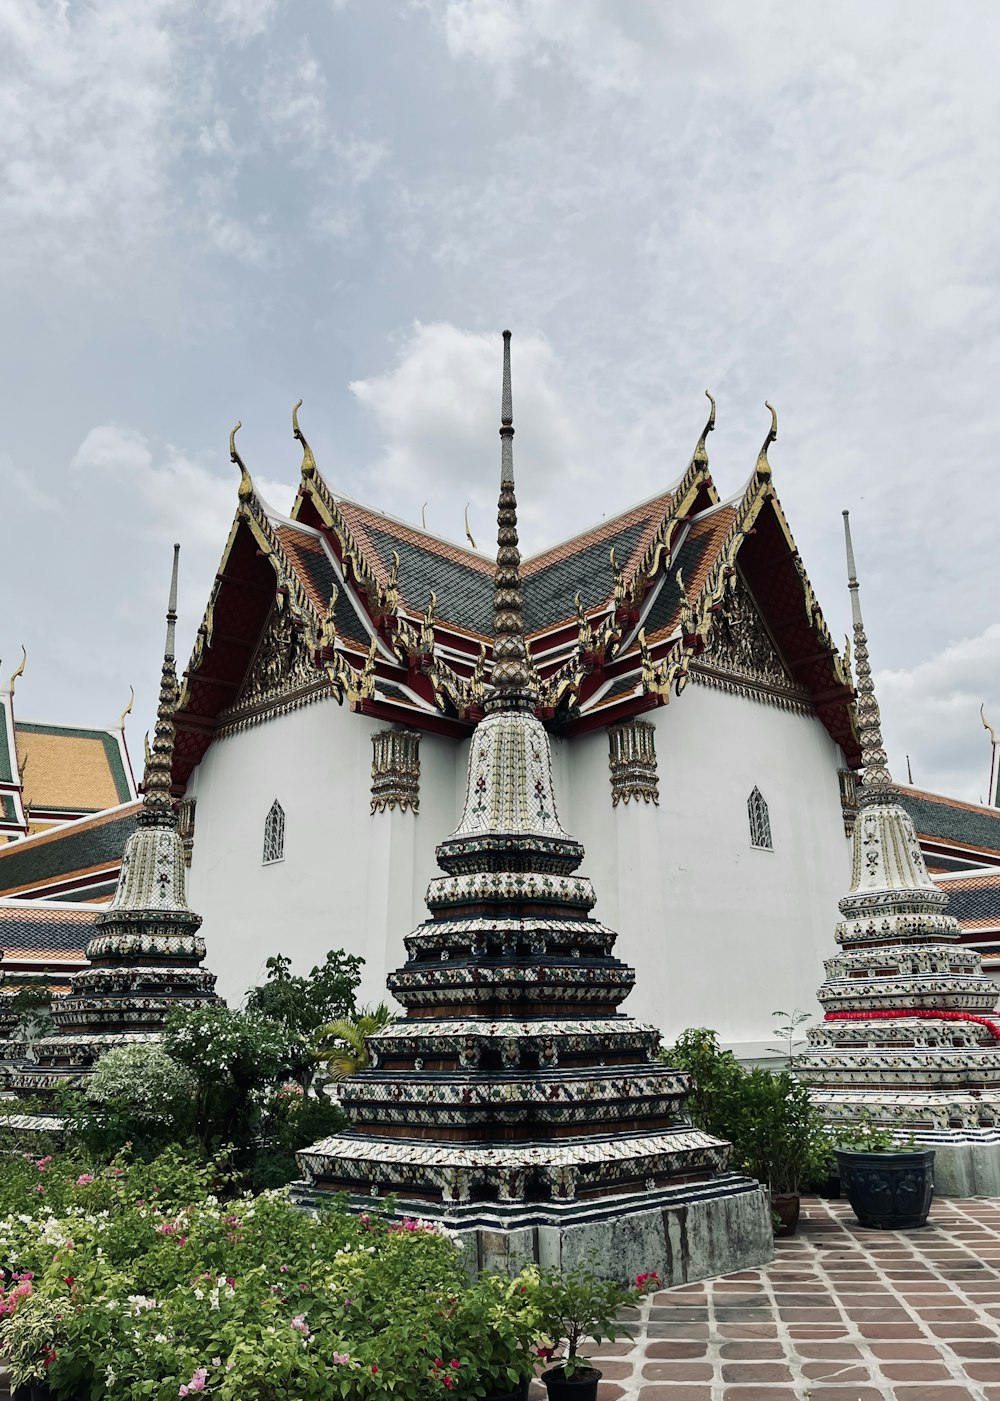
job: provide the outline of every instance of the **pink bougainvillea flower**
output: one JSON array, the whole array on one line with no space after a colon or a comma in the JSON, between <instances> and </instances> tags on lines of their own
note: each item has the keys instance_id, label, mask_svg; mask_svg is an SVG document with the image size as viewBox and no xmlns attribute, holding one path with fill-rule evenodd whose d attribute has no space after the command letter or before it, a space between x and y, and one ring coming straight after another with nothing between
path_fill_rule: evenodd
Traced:
<instances>
[{"instance_id":1,"label":"pink bougainvillea flower","mask_svg":"<svg viewBox=\"0 0 1000 1401\"><path fill-rule=\"evenodd\" d=\"M299 1314L292 1319L290 1326L297 1331L304 1337L308 1337L311 1331L307 1322L304 1314Z\"/></svg>"},{"instance_id":2,"label":"pink bougainvillea flower","mask_svg":"<svg viewBox=\"0 0 1000 1401\"><path fill-rule=\"evenodd\" d=\"M85 1172L80 1175L76 1180L76 1186L85 1186L93 1183L94 1179L93 1175Z\"/></svg>"},{"instance_id":3,"label":"pink bougainvillea flower","mask_svg":"<svg viewBox=\"0 0 1000 1401\"><path fill-rule=\"evenodd\" d=\"M351 1362L350 1355L347 1353L334 1351L332 1354L332 1360L335 1365L347 1365Z\"/></svg>"}]
</instances>

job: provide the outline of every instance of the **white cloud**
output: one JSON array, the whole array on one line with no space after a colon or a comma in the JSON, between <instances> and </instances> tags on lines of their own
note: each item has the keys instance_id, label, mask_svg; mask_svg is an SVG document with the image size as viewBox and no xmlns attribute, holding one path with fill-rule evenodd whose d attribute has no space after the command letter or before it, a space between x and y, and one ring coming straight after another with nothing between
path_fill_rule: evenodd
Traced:
<instances>
[{"instance_id":1,"label":"white cloud","mask_svg":"<svg viewBox=\"0 0 1000 1401\"><path fill-rule=\"evenodd\" d=\"M23 506L31 510L48 513L61 511L61 502L52 492L45 489L28 470L20 466L6 453L0 453L0 486L10 488ZM15 501L5 505L4 514L15 520L20 513Z\"/></svg>"},{"instance_id":2,"label":"white cloud","mask_svg":"<svg viewBox=\"0 0 1000 1401\"><path fill-rule=\"evenodd\" d=\"M982 726L979 711L984 702L987 719L1000 716L1000 623L995 623L978 635L958 640L909 669L880 671L875 678L894 777L906 781L906 755L910 760L916 785L976 802L987 799L991 755L989 738ZM991 722L1000 729L1000 717Z\"/></svg>"},{"instance_id":3,"label":"white cloud","mask_svg":"<svg viewBox=\"0 0 1000 1401\"><path fill-rule=\"evenodd\" d=\"M239 43L246 43L267 31L284 0L216 0L213 7L215 20L225 36Z\"/></svg>"},{"instance_id":4,"label":"white cloud","mask_svg":"<svg viewBox=\"0 0 1000 1401\"><path fill-rule=\"evenodd\" d=\"M351 392L374 420L385 446L369 474L369 503L418 522L423 501L428 503L428 527L440 534L461 539L463 506L469 498L476 504L480 546L488 552L495 550L493 516L499 479L499 426L503 343L498 335L465 331L449 323L417 324L397 348L397 363L390 371L350 383ZM515 474L520 486L521 537L528 546L552 542L552 511L565 511L567 491L580 489L586 475L583 436L564 398L554 349L538 335L525 334L512 339Z\"/></svg>"}]
</instances>

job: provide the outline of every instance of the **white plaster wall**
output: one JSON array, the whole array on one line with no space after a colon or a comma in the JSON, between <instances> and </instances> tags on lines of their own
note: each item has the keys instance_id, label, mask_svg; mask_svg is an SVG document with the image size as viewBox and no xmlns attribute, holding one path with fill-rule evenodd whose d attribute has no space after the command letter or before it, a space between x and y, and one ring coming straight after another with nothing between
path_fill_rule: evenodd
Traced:
<instances>
[{"instance_id":1,"label":"white plaster wall","mask_svg":"<svg viewBox=\"0 0 1000 1401\"><path fill-rule=\"evenodd\" d=\"M837 774L841 753L818 721L690 683L682 696L648 715L657 728L661 804L611 804L606 730L552 743L556 799L561 821L587 848L584 866L599 896L595 914L620 932L617 954L636 968L638 983L622 1010L657 1025L669 1039L693 1024L712 1027L742 1055L757 1056L776 1043L770 1013L797 1007L816 1013L823 958L833 954L837 901L849 887L849 845L844 835ZM188 786L198 803L189 889L192 907L203 914L208 966L219 975L219 991L235 1004L262 977L267 956L283 951L303 973L334 947L361 954L367 959L360 1000L381 1001L386 974L404 961L403 937L425 917L424 894L436 867L433 847L457 825L464 794L469 743L422 735L420 813L370 814L371 733L385 726L326 700L213 744ZM746 800L755 783L768 801L775 850L761 852L750 847ZM261 861L264 819L276 796L286 812L285 860L267 867Z\"/></svg>"},{"instance_id":2,"label":"white plaster wall","mask_svg":"<svg viewBox=\"0 0 1000 1401\"><path fill-rule=\"evenodd\" d=\"M424 733L420 743L422 774L419 814L395 812L370 814L372 734L386 726L327 699L212 744L187 789L197 800L194 848L188 887L191 907L203 915L207 965L218 975L218 991L234 1005L265 976L265 959L279 952L292 957L295 972L306 972L332 948L342 948L367 959L359 1000L372 1003L384 999L386 974L404 960L403 937L425 914L423 895L435 869L434 844L455 827L469 746ZM276 797L286 813L284 860L262 865L265 816Z\"/></svg>"},{"instance_id":3,"label":"white plaster wall","mask_svg":"<svg viewBox=\"0 0 1000 1401\"><path fill-rule=\"evenodd\" d=\"M656 725L660 806L633 801L611 808L607 733L602 730L559 745L564 797L560 810L568 827L588 849L586 866L599 896L594 913L619 931L618 955L636 968L636 987L622 1009L657 1025L669 1040L687 1026L710 1026L741 1055L758 1056L777 1043L770 1013L800 1008L818 1016L816 991L823 977L822 959L833 955L837 904L850 882L850 845L844 834L837 770L843 763L841 752L818 720L691 683L680 698L646 716ZM756 850L750 844L746 801L755 784L768 802L774 851Z\"/></svg>"}]
</instances>

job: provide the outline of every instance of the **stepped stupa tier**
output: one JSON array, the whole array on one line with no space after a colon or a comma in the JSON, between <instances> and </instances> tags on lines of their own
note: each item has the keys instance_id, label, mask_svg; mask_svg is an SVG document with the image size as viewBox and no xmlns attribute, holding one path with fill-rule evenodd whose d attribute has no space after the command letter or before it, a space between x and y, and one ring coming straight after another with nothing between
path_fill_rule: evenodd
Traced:
<instances>
[{"instance_id":1,"label":"stepped stupa tier","mask_svg":"<svg viewBox=\"0 0 1000 1401\"><path fill-rule=\"evenodd\" d=\"M960 922L946 913L947 897L930 879L910 815L899 805L886 760L862 614L848 515L844 514L854 629L859 723L864 773L853 836L851 892L839 903L843 918L835 931L840 953L825 962L826 978L818 993L825 1021L809 1031L809 1044L800 1071L831 1123L856 1121L860 1115L937 1145L992 1145L989 1156L1000 1146L1000 1024L991 1018L997 1002L997 985L983 972L979 953L959 943ZM945 1182L951 1168L945 1154ZM955 1182L968 1174L963 1166Z\"/></svg>"},{"instance_id":2,"label":"stepped stupa tier","mask_svg":"<svg viewBox=\"0 0 1000 1401\"><path fill-rule=\"evenodd\" d=\"M555 802L548 735L535 713L536 686L524 639L513 473L509 333L505 333L493 690L471 740L464 810L458 828L436 848L442 873L429 882L429 918L405 939L408 961L387 982L406 1014L369 1039L370 1067L345 1082L340 1097L353 1127L298 1154L312 1191L347 1191L358 1204L392 1193L402 1214L436 1214L477 1242L478 1264L541 1250L537 1232L552 1228L555 1256L567 1260L593 1244L615 1270L635 1251L674 1280L770 1256L769 1217L757 1184L726 1171L730 1145L693 1128L683 1113L689 1078L657 1061L659 1034L618 1011L634 982L633 970L614 955L615 932L589 915L596 899L590 881L579 872L584 850L560 825ZM667 1223L683 1214L692 1239L713 1240L726 1252L726 1265L679 1259Z\"/></svg>"},{"instance_id":3,"label":"stepped stupa tier","mask_svg":"<svg viewBox=\"0 0 1000 1401\"><path fill-rule=\"evenodd\" d=\"M170 785L178 691L174 654L178 551L175 547L165 650L153 744L147 751L142 810L125 850L116 893L107 909L95 918L95 933L85 949L90 966L74 976L69 994L52 1004L55 1032L34 1044L37 1064L10 1069L8 1084L20 1094L39 1094L90 1069L103 1053L116 1045L158 1038L168 1014L175 1006L202 1007L220 1002L214 991L215 976L202 967L206 946L198 931L202 920L186 903L184 850Z\"/></svg>"}]
</instances>

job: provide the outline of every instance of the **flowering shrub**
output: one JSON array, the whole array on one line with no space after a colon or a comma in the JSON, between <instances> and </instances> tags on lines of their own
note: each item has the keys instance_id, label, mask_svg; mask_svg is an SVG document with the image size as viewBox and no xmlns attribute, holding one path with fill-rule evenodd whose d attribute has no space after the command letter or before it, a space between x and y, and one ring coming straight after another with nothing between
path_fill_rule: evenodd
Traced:
<instances>
[{"instance_id":1,"label":"flowering shrub","mask_svg":"<svg viewBox=\"0 0 1000 1401\"><path fill-rule=\"evenodd\" d=\"M412 1401L442 1393L481 1399L532 1373L540 1333L533 1277L487 1277L470 1284L454 1241L430 1223L350 1215L339 1203L311 1217L275 1191L220 1200L215 1171L171 1150L147 1165L122 1154L107 1167L83 1169L77 1161L13 1162L0 1185L0 1259L7 1265L0 1297L0 1349L9 1357L14 1384L44 1381L59 1401L108 1395L119 1401L167 1401L201 1394L223 1401L322 1401L393 1396Z\"/></svg>"}]
</instances>

